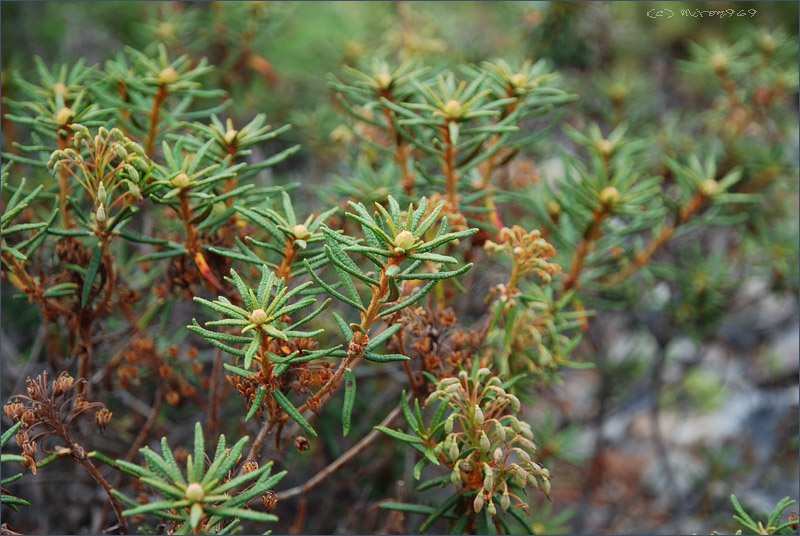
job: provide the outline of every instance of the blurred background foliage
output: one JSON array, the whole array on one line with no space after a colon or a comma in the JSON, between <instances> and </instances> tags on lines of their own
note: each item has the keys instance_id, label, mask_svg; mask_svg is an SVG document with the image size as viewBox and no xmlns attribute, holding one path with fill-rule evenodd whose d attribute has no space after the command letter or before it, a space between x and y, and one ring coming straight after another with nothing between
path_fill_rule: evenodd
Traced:
<instances>
[{"instance_id":1,"label":"blurred background foliage","mask_svg":"<svg viewBox=\"0 0 800 536\"><path fill-rule=\"evenodd\" d=\"M127 44L154 55L159 41L174 55L185 54L217 65L208 88L224 88L232 101L226 115L239 125L264 112L273 125L291 123L294 127L273 143L275 151L300 143L302 150L275 169L280 182L302 181L309 214L331 193L383 197L398 186L395 178L360 161L354 166L343 112L328 84L328 75L376 54L398 61L417 56L434 69L500 57L515 65L527 58L546 59L563 75L562 87L581 98L567 106L562 123L584 132L594 122L606 133L625 123L627 138L649 140L642 162L697 152L724 157L722 169L743 165L750 179L778 176L771 199L780 201L762 211L781 218L752 217L740 235L721 234L701 242L689 233L666 250L675 263L652 273L668 277L642 294L640 286L622 287L620 304L640 303L636 309L608 310L595 328L604 342L593 370L565 372L563 385L540 389L530 414L546 455L558 462L552 502L535 507L534 524L540 532L685 532L734 531L728 495L732 492L757 512L768 512L783 495L798 496L797 359L798 224L797 213L797 2L2 2L2 95L16 96L13 73L35 80L34 55L51 66L84 58L88 64L107 62ZM312 493L298 505L284 506L276 532L399 532L408 529L402 515L375 509L374 500L391 496L401 501L413 494L408 451L387 440L382 455L340 474L334 487ZM771 80L791 97L769 109L775 130L756 143L738 135L725 110L725 94L711 71L701 70L720 50L732 60L731 74L748 103L760 99L754 80ZM559 174L559 152L576 146L560 126L525 155L528 168L515 170L521 182ZM286 461L296 475L311 474L341 453L336 419L322 416L319 444ZM32 340L35 313L20 302L3 305L3 336L12 331L20 349ZM740 41L786 53L788 69L754 75L759 66L741 59ZM79 512L57 520L51 515L16 522L19 530L49 532L81 525ZM754 16L718 18L682 16L680 10L755 10ZM677 435L663 438L650 433L652 399L663 425ZM651 453L671 449L672 470ZM186 408L173 408L172 421L190 420ZM671 18L647 16L666 7L677 14ZM375 396L375 408L394 398ZM747 259L746 271L730 259ZM15 383L4 375L4 392ZM547 411L536 405L546 399Z\"/></svg>"}]
</instances>

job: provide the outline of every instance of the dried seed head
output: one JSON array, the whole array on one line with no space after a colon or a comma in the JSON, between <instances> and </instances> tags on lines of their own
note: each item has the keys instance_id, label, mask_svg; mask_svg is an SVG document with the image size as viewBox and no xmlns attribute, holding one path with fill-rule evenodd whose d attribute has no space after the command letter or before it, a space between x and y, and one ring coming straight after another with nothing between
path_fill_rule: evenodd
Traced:
<instances>
[{"instance_id":1,"label":"dried seed head","mask_svg":"<svg viewBox=\"0 0 800 536\"><path fill-rule=\"evenodd\" d=\"M38 386L29 379L29 382L26 389L29 397L33 400L39 400L40 394Z\"/></svg>"},{"instance_id":2,"label":"dried seed head","mask_svg":"<svg viewBox=\"0 0 800 536\"><path fill-rule=\"evenodd\" d=\"M172 84L178 81L179 76L176 70L171 67L167 67L160 72L158 76L158 80L159 84L164 85Z\"/></svg>"},{"instance_id":3,"label":"dried seed head","mask_svg":"<svg viewBox=\"0 0 800 536\"><path fill-rule=\"evenodd\" d=\"M276 507L278 500L278 496L274 490L268 490L262 497L262 501L265 509L267 512L271 512Z\"/></svg>"},{"instance_id":4,"label":"dried seed head","mask_svg":"<svg viewBox=\"0 0 800 536\"><path fill-rule=\"evenodd\" d=\"M203 487L200 483L194 482L188 485L186 489L185 494L186 499L193 503L199 502L204 498L205 494Z\"/></svg>"},{"instance_id":5,"label":"dried seed head","mask_svg":"<svg viewBox=\"0 0 800 536\"><path fill-rule=\"evenodd\" d=\"M53 396L58 396L71 390L74 384L74 379L69 374L63 373L53 382Z\"/></svg>"},{"instance_id":6,"label":"dried seed head","mask_svg":"<svg viewBox=\"0 0 800 536\"><path fill-rule=\"evenodd\" d=\"M95 423L98 427L102 429L106 427L110 423L113 413L109 411L105 408L103 408L95 413Z\"/></svg>"},{"instance_id":7,"label":"dried seed head","mask_svg":"<svg viewBox=\"0 0 800 536\"><path fill-rule=\"evenodd\" d=\"M258 469L259 465L257 461L252 459L248 459L243 465L242 470L242 474L246 474L254 471Z\"/></svg>"},{"instance_id":8,"label":"dried seed head","mask_svg":"<svg viewBox=\"0 0 800 536\"><path fill-rule=\"evenodd\" d=\"M22 415L24 411L24 404L17 402L5 404L3 409L5 413L10 419L14 420L18 420Z\"/></svg>"},{"instance_id":9,"label":"dried seed head","mask_svg":"<svg viewBox=\"0 0 800 536\"><path fill-rule=\"evenodd\" d=\"M294 440L296 450L301 453L308 450L311 447L307 438L303 436L299 436Z\"/></svg>"},{"instance_id":10,"label":"dried seed head","mask_svg":"<svg viewBox=\"0 0 800 536\"><path fill-rule=\"evenodd\" d=\"M57 111L55 118L56 122L60 125L65 125L71 123L74 118L74 113L72 109L68 107L64 107Z\"/></svg>"}]
</instances>

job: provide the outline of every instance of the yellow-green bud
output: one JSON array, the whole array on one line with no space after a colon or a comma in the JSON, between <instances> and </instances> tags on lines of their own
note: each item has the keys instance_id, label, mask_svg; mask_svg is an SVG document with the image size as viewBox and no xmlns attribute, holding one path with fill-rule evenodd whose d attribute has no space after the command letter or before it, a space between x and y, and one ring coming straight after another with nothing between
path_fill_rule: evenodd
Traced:
<instances>
[{"instance_id":1,"label":"yellow-green bud","mask_svg":"<svg viewBox=\"0 0 800 536\"><path fill-rule=\"evenodd\" d=\"M141 191L137 184L132 183L128 183L128 190L134 198L139 199L141 199Z\"/></svg>"},{"instance_id":2,"label":"yellow-green bud","mask_svg":"<svg viewBox=\"0 0 800 536\"><path fill-rule=\"evenodd\" d=\"M104 205L100 204L97 208L96 210L95 217L97 222L99 223L103 223L106 221L107 217Z\"/></svg>"},{"instance_id":3,"label":"yellow-green bud","mask_svg":"<svg viewBox=\"0 0 800 536\"><path fill-rule=\"evenodd\" d=\"M505 441L506 437L506 431L505 427L498 423L497 422L494 429L501 441Z\"/></svg>"},{"instance_id":4,"label":"yellow-green bud","mask_svg":"<svg viewBox=\"0 0 800 536\"><path fill-rule=\"evenodd\" d=\"M510 496L507 490L502 494L501 499L501 507L503 511L507 511L509 509L510 505Z\"/></svg>"},{"instance_id":5,"label":"yellow-green bud","mask_svg":"<svg viewBox=\"0 0 800 536\"><path fill-rule=\"evenodd\" d=\"M719 189L719 185L717 181L713 179L706 179L701 183L700 187L700 191L705 197L710 197L718 193Z\"/></svg>"},{"instance_id":6,"label":"yellow-green bud","mask_svg":"<svg viewBox=\"0 0 800 536\"><path fill-rule=\"evenodd\" d=\"M490 442L487 435L482 430L480 437L480 447L481 451L486 452L490 449Z\"/></svg>"},{"instance_id":7,"label":"yellow-green bud","mask_svg":"<svg viewBox=\"0 0 800 536\"><path fill-rule=\"evenodd\" d=\"M57 82L51 87L52 91L55 95L62 94L66 94L68 89L66 85L61 82Z\"/></svg>"},{"instance_id":8,"label":"yellow-green bud","mask_svg":"<svg viewBox=\"0 0 800 536\"><path fill-rule=\"evenodd\" d=\"M493 458L496 462L503 458L503 452L501 448L497 447L494 452L493 454Z\"/></svg>"},{"instance_id":9,"label":"yellow-green bud","mask_svg":"<svg viewBox=\"0 0 800 536\"><path fill-rule=\"evenodd\" d=\"M709 57L709 64L714 70L719 72L723 71L727 68L728 62L728 58L724 53L716 52Z\"/></svg>"},{"instance_id":10,"label":"yellow-green bud","mask_svg":"<svg viewBox=\"0 0 800 536\"><path fill-rule=\"evenodd\" d=\"M448 450L448 454L449 456L452 460L456 460L458 458L459 454L459 449L455 441L453 441L450 446Z\"/></svg>"},{"instance_id":11,"label":"yellow-green bud","mask_svg":"<svg viewBox=\"0 0 800 536\"><path fill-rule=\"evenodd\" d=\"M412 233L406 230L404 230L397 235L394 240L395 245L399 248L406 250L410 249L414 244L416 240Z\"/></svg>"},{"instance_id":12,"label":"yellow-green bud","mask_svg":"<svg viewBox=\"0 0 800 536\"><path fill-rule=\"evenodd\" d=\"M495 505L491 499L490 500L487 507L487 512L488 512L490 516L494 516L497 514L497 510Z\"/></svg>"},{"instance_id":13,"label":"yellow-green bud","mask_svg":"<svg viewBox=\"0 0 800 536\"><path fill-rule=\"evenodd\" d=\"M233 144L238 134L238 131L233 129L229 129L224 135L224 141L229 145Z\"/></svg>"},{"instance_id":14,"label":"yellow-green bud","mask_svg":"<svg viewBox=\"0 0 800 536\"><path fill-rule=\"evenodd\" d=\"M68 107L64 107L57 111L55 119L57 123L61 125L69 124L74 118L74 113L72 109Z\"/></svg>"},{"instance_id":15,"label":"yellow-green bud","mask_svg":"<svg viewBox=\"0 0 800 536\"><path fill-rule=\"evenodd\" d=\"M595 142L595 146L600 154L604 156L609 156L613 150L613 146L609 140L605 139L601 139Z\"/></svg>"},{"instance_id":16,"label":"yellow-green bud","mask_svg":"<svg viewBox=\"0 0 800 536\"><path fill-rule=\"evenodd\" d=\"M448 434L452 433L454 424L455 414L452 414L446 421L444 427L446 433Z\"/></svg>"},{"instance_id":17,"label":"yellow-green bud","mask_svg":"<svg viewBox=\"0 0 800 536\"><path fill-rule=\"evenodd\" d=\"M484 499L482 493L479 492L476 496L473 503L473 508L476 513L479 513L482 509L484 505Z\"/></svg>"},{"instance_id":18,"label":"yellow-green bud","mask_svg":"<svg viewBox=\"0 0 800 536\"><path fill-rule=\"evenodd\" d=\"M620 198L620 193L614 186L610 186L605 188L601 191L599 195L599 199L602 205L609 207L614 205L618 202Z\"/></svg>"},{"instance_id":19,"label":"yellow-green bud","mask_svg":"<svg viewBox=\"0 0 800 536\"><path fill-rule=\"evenodd\" d=\"M759 44L762 50L766 53L770 53L774 51L777 45L775 38L769 33L764 33L759 40Z\"/></svg>"},{"instance_id":20,"label":"yellow-green bud","mask_svg":"<svg viewBox=\"0 0 800 536\"><path fill-rule=\"evenodd\" d=\"M252 312L250 316L250 320L257 325L261 325L267 322L268 317L266 313L263 309L257 309Z\"/></svg>"},{"instance_id":21,"label":"yellow-green bud","mask_svg":"<svg viewBox=\"0 0 800 536\"><path fill-rule=\"evenodd\" d=\"M205 492L201 484L196 482L193 482L188 485L186 489L185 494L186 499L193 503L199 502L205 497Z\"/></svg>"},{"instance_id":22,"label":"yellow-green bud","mask_svg":"<svg viewBox=\"0 0 800 536\"><path fill-rule=\"evenodd\" d=\"M159 84L164 85L172 84L178 81L179 76L176 70L171 67L167 67L160 72L158 76L158 80Z\"/></svg>"},{"instance_id":23,"label":"yellow-green bud","mask_svg":"<svg viewBox=\"0 0 800 536\"><path fill-rule=\"evenodd\" d=\"M456 100L448 100L443 107L443 111L447 118L452 119L459 119L463 113L463 109L461 103Z\"/></svg>"},{"instance_id":24,"label":"yellow-green bud","mask_svg":"<svg viewBox=\"0 0 800 536\"><path fill-rule=\"evenodd\" d=\"M190 183L190 179L186 173L181 172L170 181L171 185L176 188L183 189L187 187Z\"/></svg>"},{"instance_id":25,"label":"yellow-green bud","mask_svg":"<svg viewBox=\"0 0 800 536\"><path fill-rule=\"evenodd\" d=\"M120 145L115 145L114 148L117 155L120 160L127 160L128 156L128 154L126 150Z\"/></svg>"},{"instance_id":26,"label":"yellow-green bud","mask_svg":"<svg viewBox=\"0 0 800 536\"><path fill-rule=\"evenodd\" d=\"M551 217L555 217L559 215L561 211L561 207L559 203L554 200L550 200L547 204L547 210Z\"/></svg>"},{"instance_id":27,"label":"yellow-green bud","mask_svg":"<svg viewBox=\"0 0 800 536\"><path fill-rule=\"evenodd\" d=\"M474 414L475 420L478 425L482 425L484 421L484 415L480 406L476 405L474 407Z\"/></svg>"},{"instance_id":28,"label":"yellow-green bud","mask_svg":"<svg viewBox=\"0 0 800 536\"><path fill-rule=\"evenodd\" d=\"M174 25L168 22L161 22L158 26L156 30L156 35L162 40L168 40L174 37Z\"/></svg>"},{"instance_id":29,"label":"yellow-green bud","mask_svg":"<svg viewBox=\"0 0 800 536\"><path fill-rule=\"evenodd\" d=\"M384 90L388 89L391 85L393 81L391 74L384 72L380 72L375 78L378 88Z\"/></svg>"},{"instance_id":30,"label":"yellow-green bud","mask_svg":"<svg viewBox=\"0 0 800 536\"><path fill-rule=\"evenodd\" d=\"M298 224L293 227L292 231L296 238L300 239L304 239L308 237L310 233L309 232L306 226L302 224Z\"/></svg>"},{"instance_id":31,"label":"yellow-green bud","mask_svg":"<svg viewBox=\"0 0 800 536\"><path fill-rule=\"evenodd\" d=\"M107 192L103 183L100 183L100 184L97 191L96 200L101 204L105 204L105 203L107 199Z\"/></svg>"},{"instance_id":32,"label":"yellow-green bud","mask_svg":"<svg viewBox=\"0 0 800 536\"><path fill-rule=\"evenodd\" d=\"M515 88L520 88L524 86L527 82L528 78L524 73L516 73L509 78L511 85Z\"/></svg>"},{"instance_id":33,"label":"yellow-green bud","mask_svg":"<svg viewBox=\"0 0 800 536\"><path fill-rule=\"evenodd\" d=\"M456 485L457 485L462 481L460 469L457 467L455 467L452 472L450 478L452 483Z\"/></svg>"}]
</instances>

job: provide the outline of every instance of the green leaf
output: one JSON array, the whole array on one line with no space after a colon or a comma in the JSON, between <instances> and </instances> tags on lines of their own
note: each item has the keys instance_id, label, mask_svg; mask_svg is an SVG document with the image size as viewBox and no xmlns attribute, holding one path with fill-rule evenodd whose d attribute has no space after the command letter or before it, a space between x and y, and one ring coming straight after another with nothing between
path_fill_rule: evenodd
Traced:
<instances>
[{"instance_id":1,"label":"green leaf","mask_svg":"<svg viewBox=\"0 0 800 536\"><path fill-rule=\"evenodd\" d=\"M415 465L413 469L413 475L415 480L419 480L421 476L421 472L423 468L430 464L429 458L421 458Z\"/></svg>"},{"instance_id":2,"label":"green leaf","mask_svg":"<svg viewBox=\"0 0 800 536\"><path fill-rule=\"evenodd\" d=\"M194 447L194 454L193 463L190 469L189 480L192 482L198 482L202 479L205 457L205 449L203 432L200 422L196 422L195 426Z\"/></svg>"},{"instance_id":3,"label":"green leaf","mask_svg":"<svg viewBox=\"0 0 800 536\"><path fill-rule=\"evenodd\" d=\"M122 511L123 516L129 517L147 513L156 512L160 510L167 510L182 508L189 505L189 500L183 500L179 501L158 501L149 503L133 508Z\"/></svg>"},{"instance_id":4,"label":"green leaf","mask_svg":"<svg viewBox=\"0 0 800 536\"><path fill-rule=\"evenodd\" d=\"M218 507L214 508L207 508L207 512L225 518L231 518L231 517L258 522L273 522L279 520L276 515L248 509L225 507Z\"/></svg>"},{"instance_id":5,"label":"green leaf","mask_svg":"<svg viewBox=\"0 0 800 536\"><path fill-rule=\"evenodd\" d=\"M309 434L316 437L317 433L310 425L302 415L291 403L281 391L273 391L271 394L276 401L293 420L294 420Z\"/></svg>"},{"instance_id":6,"label":"green leaf","mask_svg":"<svg viewBox=\"0 0 800 536\"><path fill-rule=\"evenodd\" d=\"M440 280L452 278L463 274L472 268L474 264L470 263L457 270L445 272L418 273L404 274L399 274L396 279L407 280Z\"/></svg>"},{"instance_id":7,"label":"green leaf","mask_svg":"<svg viewBox=\"0 0 800 536\"><path fill-rule=\"evenodd\" d=\"M383 363L397 361L407 361L411 359L407 356L399 354L377 354L369 352L364 352L364 358L370 361L378 363Z\"/></svg>"},{"instance_id":8,"label":"green leaf","mask_svg":"<svg viewBox=\"0 0 800 536\"><path fill-rule=\"evenodd\" d=\"M367 344L366 349L368 351L372 350L378 347L386 341L398 331L403 328L403 324L397 323L392 325L378 335L371 339L369 343Z\"/></svg>"},{"instance_id":9,"label":"green leaf","mask_svg":"<svg viewBox=\"0 0 800 536\"><path fill-rule=\"evenodd\" d=\"M253 338L244 355L244 365L245 369L249 369L252 363L253 359L257 352L260 347L261 339L262 336L260 331L255 331Z\"/></svg>"},{"instance_id":10,"label":"green leaf","mask_svg":"<svg viewBox=\"0 0 800 536\"><path fill-rule=\"evenodd\" d=\"M366 308L361 304L354 301L346 297L334 289L317 276L309 264L304 258L303 262L309 275L332 296L341 301L365 313Z\"/></svg>"},{"instance_id":11,"label":"green leaf","mask_svg":"<svg viewBox=\"0 0 800 536\"><path fill-rule=\"evenodd\" d=\"M232 267L230 271L231 275L231 278L226 278L234 284L242 298L246 308L250 310L253 310L257 308L257 304L253 303L253 301L249 291L246 285L237 272Z\"/></svg>"},{"instance_id":12,"label":"green leaf","mask_svg":"<svg viewBox=\"0 0 800 536\"><path fill-rule=\"evenodd\" d=\"M447 499L437 508L429 516L422 524L419 529L420 533L426 532L436 520L445 515L448 510L454 506L462 499L462 495L457 493L451 496Z\"/></svg>"},{"instance_id":13,"label":"green leaf","mask_svg":"<svg viewBox=\"0 0 800 536\"><path fill-rule=\"evenodd\" d=\"M406 300L383 311L379 314L379 318L389 315L413 304L420 300L431 291L438 281L434 280L427 284L420 290Z\"/></svg>"},{"instance_id":14,"label":"green leaf","mask_svg":"<svg viewBox=\"0 0 800 536\"><path fill-rule=\"evenodd\" d=\"M405 503L391 502L385 502L380 504L380 507L384 509L399 511L424 515L429 515L436 511L434 507L423 505Z\"/></svg>"},{"instance_id":15,"label":"green leaf","mask_svg":"<svg viewBox=\"0 0 800 536\"><path fill-rule=\"evenodd\" d=\"M252 404L245 418L245 422L248 421L255 415L262 404L266 394L266 390L261 386L259 386L256 391L256 395Z\"/></svg>"},{"instance_id":16,"label":"green leaf","mask_svg":"<svg viewBox=\"0 0 800 536\"><path fill-rule=\"evenodd\" d=\"M508 513L523 525L530 535L535 535L536 533L535 529L529 518L522 514L515 508L509 508ZM499 505L499 499L497 502Z\"/></svg>"},{"instance_id":17,"label":"green leaf","mask_svg":"<svg viewBox=\"0 0 800 536\"><path fill-rule=\"evenodd\" d=\"M196 529L199 523L202 518L204 513L202 505L200 503L196 503L191 506L191 510L189 522L193 530Z\"/></svg>"},{"instance_id":18,"label":"green leaf","mask_svg":"<svg viewBox=\"0 0 800 536\"><path fill-rule=\"evenodd\" d=\"M374 428L396 439L407 443L414 444L420 444L423 442L419 437L410 435L405 433L381 426L375 426Z\"/></svg>"},{"instance_id":19,"label":"green leaf","mask_svg":"<svg viewBox=\"0 0 800 536\"><path fill-rule=\"evenodd\" d=\"M355 400L356 392L356 379L354 374L350 368L346 368L344 373L345 385L345 392L342 418L343 436L347 436L350 430L351 424L352 412Z\"/></svg>"},{"instance_id":20,"label":"green leaf","mask_svg":"<svg viewBox=\"0 0 800 536\"><path fill-rule=\"evenodd\" d=\"M99 243L93 251L88 265L81 296L81 307L84 308L87 306L92 287L99 270L103 255L103 246Z\"/></svg>"}]
</instances>

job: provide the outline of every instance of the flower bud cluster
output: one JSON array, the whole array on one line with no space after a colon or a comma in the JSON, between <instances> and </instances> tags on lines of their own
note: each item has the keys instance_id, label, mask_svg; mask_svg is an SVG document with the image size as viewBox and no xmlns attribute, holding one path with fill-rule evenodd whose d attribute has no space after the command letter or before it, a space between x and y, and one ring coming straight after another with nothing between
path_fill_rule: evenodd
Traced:
<instances>
[{"instance_id":1,"label":"flower bud cluster","mask_svg":"<svg viewBox=\"0 0 800 536\"><path fill-rule=\"evenodd\" d=\"M471 375L462 370L457 377L444 378L436 386L436 390L426 399L426 406L440 400L451 412L444 421L444 439L433 448L438 457L452 468L450 478L453 484L475 493L473 507L476 513L487 507L489 515L497 515L496 501L499 496L499 508L505 511L515 502L525 505L513 488L520 492L529 486L536 487L546 494L550 492L550 475L548 470L536 462L536 450L530 425L517 417L521 409L519 398L504 389L502 381L487 368L481 368Z\"/></svg>"},{"instance_id":2,"label":"flower bud cluster","mask_svg":"<svg viewBox=\"0 0 800 536\"><path fill-rule=\"evenodd\" d=\"M58 173L67 168L72 172L80 184L94 200L94 219L101 228L109 218L109 210L122 197L129 205L141 200L142 177L151 171L153 164L139 144L128 138L117 128L108 129L101 126L95 135L91 134L88 128L79 124L72 124L71 129L73 134L70 147L54 151L51 155L48 166Z\"/></svg>"},{"instance_id":3,"label":"flower bud cluster","mask_svg":"<svg viewBox=\"0 0 800 536\"><path fill-rule=\"evenodd\" d=\"M554 275L561 270L559 265L550 261L556 254L555 248L543 238L538 230L527 232L520 226L515 225L511 228L503 227L498 234L498 243L491 241L486 241L484 248L491 253L501 253L511 258L514 263L517 278L532 272L536 273L545 282L549 283Z\"/></svg>"}]
</instances>

